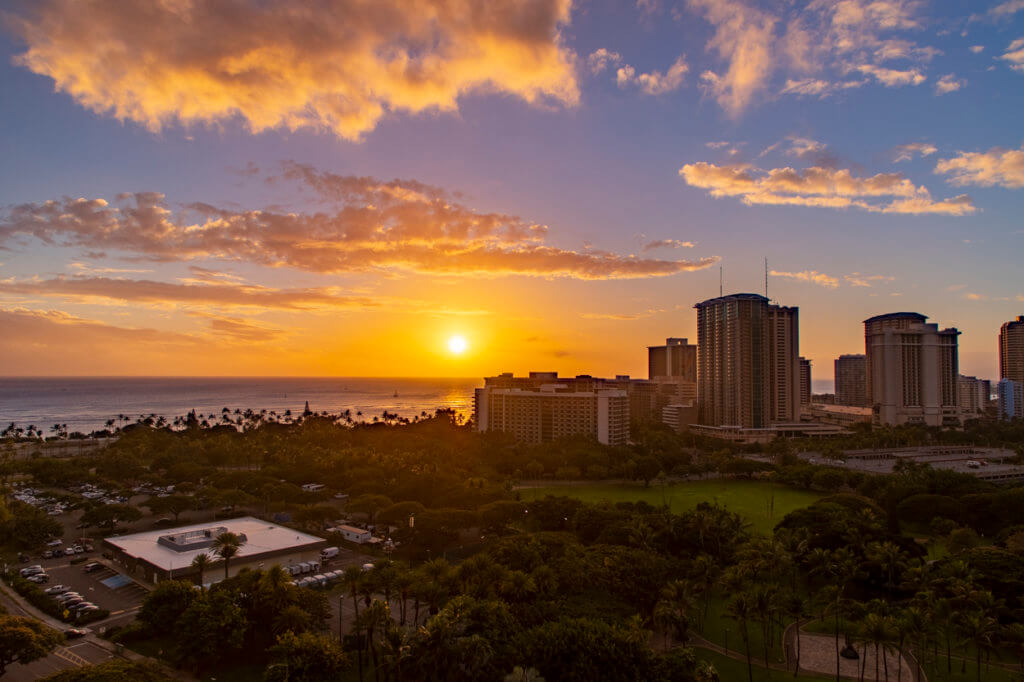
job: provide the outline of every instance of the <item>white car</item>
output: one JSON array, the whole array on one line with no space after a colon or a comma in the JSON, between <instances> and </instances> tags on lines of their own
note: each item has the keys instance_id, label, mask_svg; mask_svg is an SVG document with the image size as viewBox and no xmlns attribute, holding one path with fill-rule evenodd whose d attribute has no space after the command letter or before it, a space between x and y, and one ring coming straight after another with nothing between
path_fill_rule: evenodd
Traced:
<instances>
[{"instance_id":1,"label":"white car","mask_svg":"<svg viewBox=\"0 0 1024 682\"><path fill-rule=\"evenodd\" d=\"M26 578L28 581L40 584L45 583L49 581L49 575L44 572L34 574Z\"/></svg>"},{"instance_id":2,"label":"white car","mask_svg":"<svg viewBox=\"0 0 1024 682\"><path fill-rule=\"evenodd\" d=\"M45 589L44 592L45 594L54 595L59 595L69 591L70 588L61 584L58 584Z\"/></svg>"},{"instance_id":3,"label":"white car","mask_svg":"<svg viewBox=\"0 0 1024 682\"><path fill-rule=\"evenodd\" d=\"M33 565L21 569L19 574L23 577L27 577L45 572L41 565Z\"/></svg>"},{"instance_id":4,"label":"white car","mask_svg":"<svg viewBox=\"0 0 1024 682\"><path fill-rule=\"evenodd\" d=\"M50 547L57 547L62 545L63 541L59 539L57 539L47 542L47 546Z\"/></svg>"}]
</instances>

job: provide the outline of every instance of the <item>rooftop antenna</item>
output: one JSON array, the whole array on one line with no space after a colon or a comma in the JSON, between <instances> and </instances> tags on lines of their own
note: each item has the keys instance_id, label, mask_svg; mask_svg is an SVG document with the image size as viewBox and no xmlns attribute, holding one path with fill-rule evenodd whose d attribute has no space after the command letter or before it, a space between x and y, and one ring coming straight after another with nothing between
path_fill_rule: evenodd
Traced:
<instances>
[{"instance_id":1,"label":"rooftop antenna","mask_svg":"<svg viewBox=\"0 0 1024 682\"><path fill-rule=\"evenodd\" d=\"M765 270L765 298L769 298L768 293L768 264L766 256L764 260Z\"/></svg>"},{"instance_id":2,"label":"rooftop antenna","mask_svg":"<svg viewBox=\"0 0 1024 682\"><path fill-rule=\"evenodd\" d=\"M720 266L720 297L724 296L724 277L723 266Z\"/></svg>"}]
</instances>

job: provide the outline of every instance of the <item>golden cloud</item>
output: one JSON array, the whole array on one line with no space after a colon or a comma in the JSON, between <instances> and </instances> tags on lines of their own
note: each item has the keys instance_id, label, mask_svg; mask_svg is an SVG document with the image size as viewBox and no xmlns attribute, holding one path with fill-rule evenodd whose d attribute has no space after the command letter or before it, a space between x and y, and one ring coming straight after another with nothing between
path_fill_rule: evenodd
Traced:
<instances>
[{"instance_id":1,"label":"golden cloud","mask_svg":"<svg viewBox=\"0 0 1024 682\"><path fill-rule=\"evenodd\" d=\"M341 176L289 163L280 181L298 181L313 189L332 210L314 213L226 209L204 204L192 204L175 212L169 209L162 194L151 192L120 195L114 204L100 198L70 198L12 206L0 215L0 244L34 238L48 245L110 250L156 261L184 261L213 258L269 266L284 266L320 273L396 269L429 274L464 275L527 275L589 279L641 278L667 275L703 268L716 262L715 257L687 260L645 259L596 250L575 251L546 244L548 228L512 215L476 212L440 188L409 180L383 181L367 177Z\"/></svg>"},{"instance_id":2,"label":"golden cloud","mask_svg":"<svg viewBox=\"0 0 1024 682\"><path fill-rule=\"evenodd\" d=\"M918 187L900 173L882 173L863 178L856 177L848 169L831 169L814 166L801 171L790 167L776 168L764 171L745 164L719 166L705 162L684 165L678 173L689 185L708 190L712 197L739 197L746 205L789 205L837 208L853 208L882 213L966 215L976 210L970 198L965 195L941 201L934 201L925 187ZM889 204L874 203L867 199L893 197Z\"/></svg>"},{"instance_id":3,"label":"golden cloud","mask_svg":"<svg viewBox=\"0 0 1024 682\"><path fill-rule=\"evenodd\" d=\"M312 4L280 0L93 0L85 6L78 0L36 0L6 18L26 47L15 61L36 73L53 79L57 89L92 111L139 123L156 132L170 123L205 124L240 118L255 132L273 128L328 130L346 139L356 139L374 128L388 112L454 111L465 93L490 91L511 94L531 103L577 104L580 95L573 65L576 55L563 44L561 31L570 22L571 0L331 0Z\"/></svg>"},{"instance_id":4,"label":"golden cloud","mask_svg":"<svg viewBox=\"0 0 1024 682\"><path fill-rule=\"evenodd\" d=\"M115 279L100 277L59 277L46 280L7 280L0 283L0 293L10 295L59 297L65 300L86 301L102 300L162 305L167 304L226 307L246 307L300 311L349 308L359 309L380 307L381 302L376 298L346 296L332 288L278 289L259 286L225 283L176 283L144 280Z\"/></svg>"},{"instance_id":5,"label":"golden cloud","mask_svg":"<svg viewBox=\"0 0 1024 682\"><path fill-rule=\"evenodd\" d=\"M1008 188L1024 188L1024 145L1018 150L1009 149L993 148L985 152L960 152L956 158L939 160L935 169L936 173L950 175L949 182L955 185L1000 186Z\"/></svg>"}]
</instances>

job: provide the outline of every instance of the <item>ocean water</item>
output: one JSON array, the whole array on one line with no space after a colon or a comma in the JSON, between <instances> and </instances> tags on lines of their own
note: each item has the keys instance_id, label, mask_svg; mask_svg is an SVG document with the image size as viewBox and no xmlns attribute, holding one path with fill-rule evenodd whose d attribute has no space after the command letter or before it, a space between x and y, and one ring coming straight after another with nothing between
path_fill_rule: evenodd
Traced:
<instances>
[{"instance_id":1,"label":"ocean water","mask_svg":"<svg viewBox=\"0 0 1024 682\"><path fill-rule=\"evenodd\" d=\"M50 436L50 427L57 423L66 424L69 431L89 432L103 428L106 421L124 414L133 422L140 416L154 414L171 420L194 409L199 413L220 415L222 408L276 411L279 415L289 408L293 415L301 414L307 401L314 412L327 411L336 414L344 410L361 411L368 422L385 410L410 418L424 411L431 413L437 408L451 408L468 417L472 411L473 388L483 385L482 379L448 378L116 378L0 378L0 431L13 421L24 428L34 424Z\"/></svg>"}]
</instances>

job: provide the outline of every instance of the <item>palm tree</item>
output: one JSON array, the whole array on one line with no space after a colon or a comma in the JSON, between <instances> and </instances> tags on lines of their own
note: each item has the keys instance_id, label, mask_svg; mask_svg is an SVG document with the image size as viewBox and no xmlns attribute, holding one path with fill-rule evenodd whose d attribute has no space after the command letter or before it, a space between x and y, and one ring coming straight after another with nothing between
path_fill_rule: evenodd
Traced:
<instances>
[{"instance_id":1,"label":"palm tree","mask_svg":"<svg viewBox=\"0 0 1024 682\"><path fill-rule=\"evenodd\" d=\"M754 606L753 601L746 592L740 592L732 598L727 607L727 613L729 618L737 622L740 627L740 633L745 646L749 682L753 682L752 664L750 646L750 640L748 628L748 622L750 618L754 613Z\"/></svg>"},{"instance_id":2,"label":"palm tree","mask_svg":"<svg viewBox=\"0 0 1024 682\"><path fill-rule=\"evenodd\" d=\"M192 568L196 569L198 573L198 585L202 588L204 584L204 572L212 565L213 561L208 554L204 552L196 556L191 563Z\"/></svg>"},{"instance_id":3,"label":"palm tree","mask_svg":"<svg viewBox=\"0 0 1024 682\"><path fill-rule=\"evenodd\" d=\"M228 579L229 563L230 559L237 555L242 544L242 540L237 534L230 532L225 532L218 535L214 540L211 546L215 554L224 561L224 580Z\"/></svg>"},{"instance_id":4,"label":"palm tree","mask_svg":"<svg viewBox=\"0 0 1024 682\"><path fill-rule=\"evenodd\" d=\"M888 682L887 659L886 653L889 648L893 633L888 619L876 613L869 613L865 618L861 627L861 635L866 646L873 645L875 653L875 680L879 680L879 663L880 655L885 658L885 678Z\"/></svg>"},{"instance_id":5,"label":"palm tree","mask_svg":"<svg viewBox=\"0 0 1024 682\"><path fill-rule=\"evenodd\" d=\"M983 652L992 650L995 638L998 632L998 622L982 610L976 610L967 614L961 619L960 628L966 642L972 645L975 650L977 677L977 681L981 682L981 660Z\"/></svg>"}]
</instances>

